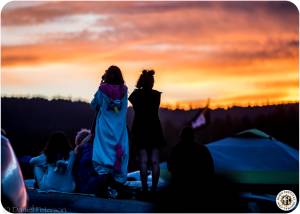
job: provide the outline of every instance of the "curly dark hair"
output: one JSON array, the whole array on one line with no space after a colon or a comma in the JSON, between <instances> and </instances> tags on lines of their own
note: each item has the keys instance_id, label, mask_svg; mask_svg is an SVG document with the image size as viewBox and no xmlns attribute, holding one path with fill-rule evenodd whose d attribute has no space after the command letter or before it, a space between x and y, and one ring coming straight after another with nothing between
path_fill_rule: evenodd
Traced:
<instances>
[{"instance_id":1,"label":"curly dark hair","mask_svg":"<svg viewBox=\"0 0 300 214\"><path fill-rule=\"evenodd\" d=\"M154 84L154 77L155 71L153 70L143 70L142 73L139 78L137 82L136 87L140 89L152 89Z\"/></svg>"},{"instance_id":2,"label":"curly dark hair","mask_svg":"<svg viewBox=\"0 0 300 214\"><path fill-rule=\"evenodd\" d=\"M124 80L120 68L114 65L112 65L106 70L104 75L102 77L102 82L104 82L113 85L119 85L124 84Z\"/></svg>"},{"instance_id":3,"label":"curly dark hair","mask_svg":"<svg viewBox=\"0 0 300 214\"><path fill-rule=\"evenodd\" d=\"M71 147L70 142L66 135L62 132L54 132L49 138L47 142L46 146L44 150L44 154L45 154L47 158L47 162L51 164L56 162L57 161L62 159L67 160L69 157L69 152L70 152L72 148Z\"/></svg>"}]
</instances>

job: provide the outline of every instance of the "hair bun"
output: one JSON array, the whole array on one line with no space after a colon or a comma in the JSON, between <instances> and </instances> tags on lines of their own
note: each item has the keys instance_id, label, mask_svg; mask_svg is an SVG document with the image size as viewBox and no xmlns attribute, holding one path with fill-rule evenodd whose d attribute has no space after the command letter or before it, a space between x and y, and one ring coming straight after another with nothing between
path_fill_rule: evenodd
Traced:
<instances>
[{"instance_id":1,"label":"hair bun","mask_svg":"<svg viewBox=\"0 0 300 214\"><path fill-rule=\"evenodd\" d=\"M149 75L153 76L155 73L155 71L153 70L149 70L148 73Z\"/></svg>"}]
</instances>

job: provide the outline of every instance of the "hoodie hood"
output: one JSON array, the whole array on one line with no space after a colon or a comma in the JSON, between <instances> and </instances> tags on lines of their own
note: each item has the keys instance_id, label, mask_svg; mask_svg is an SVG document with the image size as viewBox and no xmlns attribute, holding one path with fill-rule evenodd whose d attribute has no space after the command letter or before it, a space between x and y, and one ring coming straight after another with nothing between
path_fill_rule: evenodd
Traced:
<instances>
[{"instance_id":1,"label":"hoodie hood","mask_svg":"<svg viewBox=\"0 0 300 214\"><path fill-rule=\"evenodd\" d=\"M127 94L127 88L124 84L118 85L113 85L105 83L101 83L99 87L99 90L107 96L113 100L121 100L124 96L126 92Z\"/></svg>"}]
</instances>

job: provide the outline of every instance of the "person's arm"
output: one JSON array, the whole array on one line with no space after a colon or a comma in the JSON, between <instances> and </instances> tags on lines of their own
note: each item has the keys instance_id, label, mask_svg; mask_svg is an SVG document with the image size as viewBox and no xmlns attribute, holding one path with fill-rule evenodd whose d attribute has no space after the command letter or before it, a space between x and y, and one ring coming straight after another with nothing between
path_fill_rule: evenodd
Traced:
<instances>
[{"instance_id":1,"label":"person's arm","mask_svg":"<svg viewBox=\"0 0 300 214\"><path fill-rule=\"evenodd\" d=\"M72 173L72 171L75 161L76 157L76 153L74 151L70 151L69 156L67 170L68 173Z\"/></svg>"},{"instance_id":2,"label":"person's arm","mask_svg":"<svg viewBox=\"0 0 300 214\"><path fill-rule=\"evenodd\" d=\"M130 95L128 99L132 105L135 105L136 99L136 90L134 90Z\"/></svg>"},{"instance_id":3,"label":"person's arm","mask_svg":"<svg viewBox=\"0 0 300 214\"><path fill-rule=\"evenodd\" d=\"M158 92L158 108L160 106L161 100L161 92Z\"/></svg>"},{"instance_id":4,"label":"person's arm","mask_svg":"<svg viewBox=\"0 0 300 214\"><path fill-rule=\"evenodd\" d=\"M35 185L37 185L37 188L41 188L42 184L42 181L44 176L47 171L47 159L45 155L46 154L42 154L36 157L31 158L30 162L29 162L33 169L33 172L35 181Z\"/></svg>"},{"instance_id":5,"label":"person's arm","mask_svg":"<svg viewBox=\"0 0 300 214\"><path fill-rule=\"evenodd\" d=\"M31 158L29 162L31 166L45 166L47 163L46 156L43 154L40 155L36 157Z\"/></svg>"},{"instance_id":6,"label":"person's arm","mask_svg":"<svg viewBox=\"0 0 300 214\"><path fill-rule=\"evenodd\" d=\"M155 91L155 103L157 108L161 107L160 106L161 98L161 92L157 91Z\"/></svg>"},{"instance_id":7,"label":"person's arm","mask_svg":"<svg viewBox=\"0 0 300 214\"><path fill-rule=\"evenodd\" d=\"M95 93L93 100L92 99L91 104L92 108L98 112L99 111L103 101L102 91L101 93L99 90Z\"/></svg>"},{"instance_id":8,"label":"person's arm","mask_svg":"<svg viewBox=\"0 0 300 214\"><path fill-rule=\"evenodd\" d=\"M124 107L126 110L127 112L128 103L129 97L128 99L128 94L127 89L124 96L125 96L124 102L122 102L122 106L123 104L122 109Z\"/></svg>"}]
</instances>

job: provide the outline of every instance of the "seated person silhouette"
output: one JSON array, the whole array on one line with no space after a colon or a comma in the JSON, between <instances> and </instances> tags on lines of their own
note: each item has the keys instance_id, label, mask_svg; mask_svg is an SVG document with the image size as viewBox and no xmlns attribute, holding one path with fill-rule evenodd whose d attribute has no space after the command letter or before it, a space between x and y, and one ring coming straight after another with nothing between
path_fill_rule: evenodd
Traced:
<instances>
[{"instance_id":1,"label":"seated person silhouette","mask_svg":"<svg viewBox=\"0 0 300 214\"><path fill-rule=\"evenodd\" d=\"M93 140L91 131L87 129L81 129L79 132L78 130L75 140L76 149L75 147L76 158L74 166L73 173L75 178L76 186L76 191L83 193L94 194L98 196L106 196L106 188L108 184L108 176L104 175L99 175L94 169L92 161L93 147Z\"/></svg>"},{"instance_id":2,"label":"seated person silhouette","mask_svg":"<svg viewBox=\"0 0 300 214\"><path fill-rule=\"evenodd\" d=\"M168 164L168 168L172 176L171 183L167 194L158 205L159 211L163 212L167 211L168 212L240 212L242 208L240 205L238 191L234 185L226 178L215 174L214 171L214 166L212 157L207 147L194 141L194 131L192 127L188 126L182 130L180 137L180 142L173 148Z\"/></svg>"},{"instance_id":3,"label":"seated person silhouette","mask_svg":"<svg viewBox=\"0 0 300 214\"><path fill-rule=\"evenodd\" d=\"M75 189L75 182L72 173L75 158L75 154L70 145L67 136L62 132L56 132L51 135L43 152L38 156L31 159L30 163L33 167L35 177L38 187L42 190L53 190L65 192L73 192Z\"/></svg>"},{"instance_id":4,"label":"seated person silhouette","mask_svg":"<svg viewBox=\"0 0 300 214\"><path fill-rule=\"evenodd\" d=\"M181 133L180 142L176 145L172 151L170 159L168 163L168 168L172 175L172 179L174 183L186 181L190 184L195 182L199 183L200 182L204 182L208 181L212 178L214 171L213 160L209 151L206 146L195 142L194 137L194 130L188 126L183 129Z\"/></svg>"},{"instance_id":5,"label":"seated person silhouette","mask_svg":"<svg viewBox=\"0 0 300 214\"><path fill-rule=\"evenodd\" d=\"M214 176L214 171L213 160L209 151L206 146L196 143L194 139L194 130L189 126L183 129L180 136L180 142L173 148L168 164L168 168L172 176L169 191L169 195L167 200L163 206L161 211L176 212L200 212L209 210L208 203L209 188Z\"/></svg>"}]
</instances>

